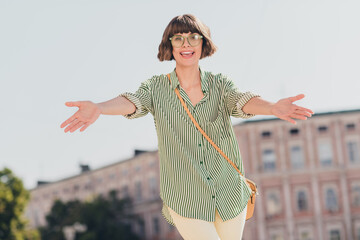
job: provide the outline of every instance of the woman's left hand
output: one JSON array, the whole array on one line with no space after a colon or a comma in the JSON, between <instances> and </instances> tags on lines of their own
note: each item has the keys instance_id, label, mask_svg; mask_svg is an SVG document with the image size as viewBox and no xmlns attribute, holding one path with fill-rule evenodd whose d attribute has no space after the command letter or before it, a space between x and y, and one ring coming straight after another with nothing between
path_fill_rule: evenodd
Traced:
<instances>
[{"instance_id":1,"label":"woman's left hand","mask_svg":"<svg viewBox=\"0 0 360 240\"><path fill-rule=\"evenodd\" d=\"M297 124L296 123L294 119L306 120L307 118L312 116L313 112L312 110L302 107L299 106L293 103L294 102L304 98L306 96L303 94L299 94L299 95L282 99L275 103L271 109L271 113L275 116L281 119L289 122L293 124Z\"/></svg>"}]
</instances>

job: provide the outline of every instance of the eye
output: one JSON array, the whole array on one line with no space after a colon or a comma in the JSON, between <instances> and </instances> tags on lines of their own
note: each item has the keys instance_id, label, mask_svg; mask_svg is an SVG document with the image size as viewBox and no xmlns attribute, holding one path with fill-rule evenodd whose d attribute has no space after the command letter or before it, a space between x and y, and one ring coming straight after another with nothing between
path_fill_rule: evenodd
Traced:
<instances>
[{"instance_id":1,"label":"eye","mask_svg":"<svg viewBox=\"0 0 360 240\"><path fill-rule=\"evenodd\" d=\"M193 35L192 36L191 34L190 39L195 40L199 40L200 39L200 35L196 34Z\"/></svg>"},{"instance_id":2,"label":"eye","mask_svg":"<svg viewBox=\"0 0 360 240\"><path fill-rule=\"evenodd\" d=\"M181 41L179 42L183 41L183 37L181 36L174 36L173 39L173 41Z\"/></svg>"}]
</instances>

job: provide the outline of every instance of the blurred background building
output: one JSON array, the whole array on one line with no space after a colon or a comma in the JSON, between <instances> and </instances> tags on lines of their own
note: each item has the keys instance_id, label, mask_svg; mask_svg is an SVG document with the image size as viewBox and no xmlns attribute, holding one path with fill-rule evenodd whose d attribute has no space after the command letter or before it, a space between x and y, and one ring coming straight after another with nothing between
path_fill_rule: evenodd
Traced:
<instances>
[{"instance_id":1,"label":"blurred background building","mask_svg":"<svg viewBox=\"0 0 360 240\"><path fill-rule=\"evenodd\" d=\"M246 223L243 239L268 240L360 240L360 109L355 110L331 112L316 114L306 121L298 121L297 126L278 119L269 119L246 121L233 126L241 149L247 176L257 183L260 194L257 199L254 217ZM162 202L159 196L159 163L157 151L145 152L137 150L132 158L98 169L92 170L86 165L81 165L81 174L54 182L39 182L38 186L31 190L31 199L25 214L30 219L32 228L46 224L45 216L50 210L54 199L66 201L76 199L87 200L99 194L105 195L112 190L116 190L119 198L129 197L133 200L134 212L142 220L134 223L133 229L146 240L169 240L182 239L176 229L167 223L161 214Z\"/></svg>"}]
</instances>

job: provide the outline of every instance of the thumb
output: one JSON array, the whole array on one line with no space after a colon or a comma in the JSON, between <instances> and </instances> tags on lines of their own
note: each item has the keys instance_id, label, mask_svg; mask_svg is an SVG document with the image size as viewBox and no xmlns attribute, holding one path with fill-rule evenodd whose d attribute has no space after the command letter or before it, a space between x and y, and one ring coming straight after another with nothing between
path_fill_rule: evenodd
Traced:
<instances>
[{"instance_id":1,"label":"thumb","mask_svg":"<svg viewBox=\"0 0 360 240\"><path fill-rule=\"evenodd\" d=\"M293 102L301 99L305 97L305 95L303 94L299 94L299 95L292 97L290 97L290 101Z\"/></svg>"},{"instance_id":2,"label":"thumb","mask_svg":"<svg viewBox=\"0 0 360 240\"><path fill-rule=\"evenodd\" d=\"M76 101L74 102L66 102L65 105L69 107L80 107L81 103L80 101Z\"/></svg>"}]
</instances>

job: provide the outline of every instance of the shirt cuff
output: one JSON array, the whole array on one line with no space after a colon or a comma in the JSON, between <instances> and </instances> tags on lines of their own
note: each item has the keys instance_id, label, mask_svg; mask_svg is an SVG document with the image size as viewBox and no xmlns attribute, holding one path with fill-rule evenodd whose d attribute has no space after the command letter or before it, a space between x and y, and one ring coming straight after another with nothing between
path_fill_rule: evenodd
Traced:
<instances>
[{"instance_id":1,"label":"shirt cuff","mask_svg":"<svg viewBox=\"0 0 360 240\"><path fill-rule=\"evenodd\" d=\"M139 117L141 111L139 110L142 109L142 105L138 97L137 97L132 93L126 92L121 94L120 93L119 97L124 97L134 104L136 107L136 108L135 112L131 113L132 114L123 115L125 118L132 119Z\"/></svg>"},{"instance_id":2,"label":"shirt cuff","mask_svg":"<svg viewBox=\"0 0 360 240\"><path fill-rule=\"evenodd\" d=\"M249 100L255 97L260 97L260 95L254 94L250 92L247 92L237 101L236 105L237 111L240 117L245 119L256 116L254 115L256 114L249 114L245 113L242 109L246 104Z\"/></svg>"}]
</instances>

